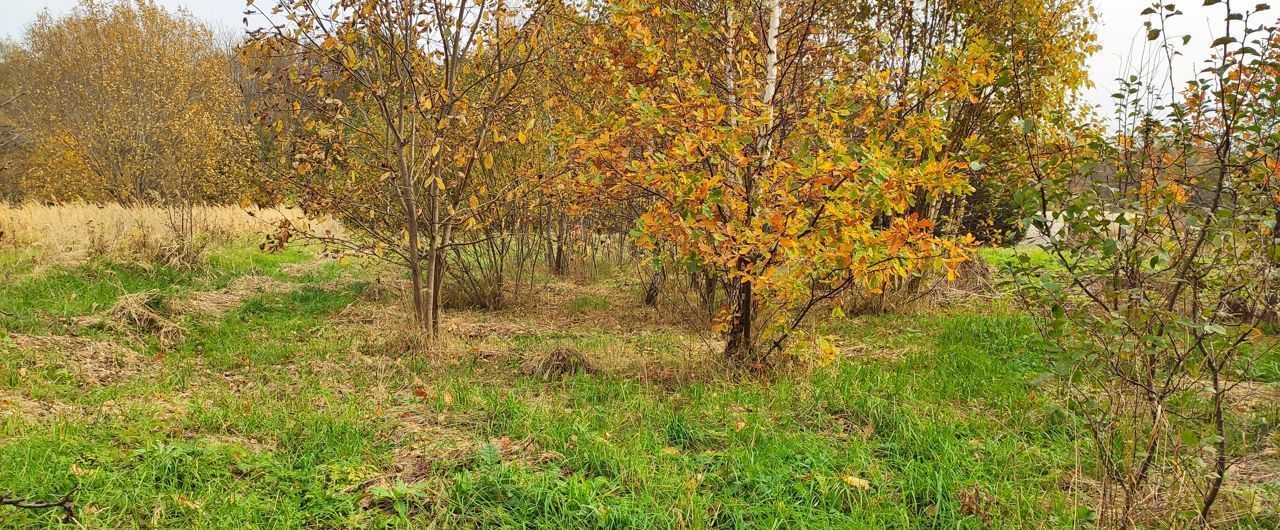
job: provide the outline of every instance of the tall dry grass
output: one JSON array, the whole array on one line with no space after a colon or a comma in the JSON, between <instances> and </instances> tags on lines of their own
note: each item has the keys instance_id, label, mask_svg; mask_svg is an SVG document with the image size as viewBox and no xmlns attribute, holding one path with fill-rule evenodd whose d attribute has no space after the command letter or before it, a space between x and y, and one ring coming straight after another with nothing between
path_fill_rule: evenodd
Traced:
<instances>
[{"instance_id":1,"label":"tall dry grass","mask_svg":"<svg viewBox=\"0 0 1280 530\"><path fill-rule=\"evenodd\" d=\"M192 244L175 228L178 212L170 209L148 206L124 206L117 204L72 203L55 205L31 204L8 206L0 203L0 251L19 251L25 258L42 265L61 265L78 263L95 257L112 256L146 260L148 252L173 246ZM194 222L194 236L207 244L241 238L261 238L264 234L276 230L282 220L296 222L301 218L293 210L246 208L235 206L198 206L189 215Z\"/></svg>"}]
</instances>

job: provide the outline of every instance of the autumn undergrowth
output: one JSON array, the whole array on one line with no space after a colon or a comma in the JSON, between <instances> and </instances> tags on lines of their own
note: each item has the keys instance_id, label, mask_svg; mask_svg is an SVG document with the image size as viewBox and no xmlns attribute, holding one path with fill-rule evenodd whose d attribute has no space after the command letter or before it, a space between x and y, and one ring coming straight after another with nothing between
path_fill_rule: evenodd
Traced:
<instances>
[{"instance_id":1,"label":"autumn undergrowth","mask_svg":"<svg viewBox=\"0 0 1280 530\"><path fill-rule=\"evenodd\" d=\"M851 317L823 324L841 339L842 354L829 365L801 364L767 377L714 375L697 369L709 357L685 331L636 323L627 331L599 327L626 297L606 298L596 289L548 303L557 313L521 318L522 308L454 316L452 337L432 352L389 350L370 319L396 305L373 298L385 271L358 263L325 261L306 248L265 255L245 241L212 250L209 268L193 272L100 261L13 275L0 289L0 494L55 500L72 491L79 526L99 528L1081 528L1093 525L1087 494L1075 488L1083 440L1037 379L1045 361L1030 321L998 307L939 309L936 314ZM156 292L177 302L226 289L248 275L270 277L283 287L246 296L223 314L173 313L185 333L168 345L138 333L77 327L76 318L98 314L127 293ZM573 348L600 365L600 369L548 381L520 372L521 358L554 348ZM72 528L58 512L0 508L0 528ZM1277 521L1263 514L1240 520L1241 527L1264 527ZM107 345L126 348L137 356L113 355Z\"/></svg>"}]
</instances>

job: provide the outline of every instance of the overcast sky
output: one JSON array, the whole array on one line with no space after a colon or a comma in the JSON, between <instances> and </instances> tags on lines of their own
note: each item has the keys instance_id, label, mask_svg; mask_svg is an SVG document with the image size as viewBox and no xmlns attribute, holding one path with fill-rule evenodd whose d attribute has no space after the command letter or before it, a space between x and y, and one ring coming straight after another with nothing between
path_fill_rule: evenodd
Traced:
<instances>
[{"instance_id":1,"label":"overcast sky","mask_svg":"<svg viewBox=\"0 0 1280 530\"><path fill-rule=\"evenodd\" d=\"M1090 61L1089 68L1093 79L1097 86L1086 94L1088 101L1101 106L1104 114L1110 114L1110 95L1118 88L1115 80L1125 69L1130 59L1137 63L1146 43L1141 12L1152 0L1094 0L1101 19L1097 28L1102 48ZM1210 30L1210 19L1220 21L1224 15L1221 7L1201 7L1201 0L1179 0L1179 7L1187 13L1174 21L1172 35L1191 34L1193 38L1175 70L1175 77L1179 83L1189 79L1200 61L1207 57L1207 46L1215 37ZM55 13L67 12L78 0L0 0L0 35L20 40L24 26L33 20L40 11L47 8ZM157 0L163 5L185 7L197 16L208 21L217 27L233 31L242 30L244 0Z\"/></svg>"}]
</instances>

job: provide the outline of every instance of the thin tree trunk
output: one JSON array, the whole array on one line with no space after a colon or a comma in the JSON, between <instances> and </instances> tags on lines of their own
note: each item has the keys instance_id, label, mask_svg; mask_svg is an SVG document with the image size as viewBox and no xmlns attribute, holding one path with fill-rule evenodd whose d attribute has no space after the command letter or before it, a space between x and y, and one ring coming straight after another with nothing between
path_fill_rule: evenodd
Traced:
<instances>
[{"instance_id":1,"label":"thin tree trunk","mask_svg":"<svg viewBox=\"0 0 1280 530\"><path fill-rule=\"evenodd\" d=\"M766 37L765 84L760 100L766 109L768 120L757 129L757 150L760 156L759 163L743 174L743 188L746 205L744 223L750 225L755 214L751 205L754 199L754 181L757 175L768 170L771 157L772 140L771 136L775 118L774 101L778 84L778 38L781 15L781 0L768 0L769 19ZM753 286L750 278L734 278L733 301L734 314L724 354L727 358L740 364L756 362L756 346L752 331L755 304ZM746 269L752 266L753 259L742 260L739 266Z\"/></svg>"},{"instance_id":2,"label":"thin tree trunk","mask_svg":"<svg viewBox=\"0 0 1280 530\"><path fill-rule=\"evenodd\" d=\"M733 289L732 300L735 317L731 323L724 354L726 358L741 366L754 361L755 344L752 332L754 301L752 286L750 282L737 280L737 286Z\"/></svg>"},{"instance_id":3,"label":"thin tree trunk","mask_svg":"<svg viewBox=\"0 0 1280 530\"><path fill-rule=\"evenodd\" d=\"M1224 410L1223 402L1225 391L1222 384L1221 367L1210 360L1209 366L1214 390L1213 399L1214 410L1213 415L1213 421L1217 438L1215 443L1214 468L1215 474L1210 483L1208 491L1203 501L1200 513L1201 524L1209 525L1209 517L1224 482L1227 469L1227 456Z\"/></svg>"},{"instance_id":4,"label":"thin tree trunk","mask_svg":"<svg viewBox=\"0 0 1280 530\"><path fill-rule=\"evenodd\" d=\"M423 275L420 251L420 227L418 221L418 207L414 193L414 183L407 164L405 163L403 153L399 153L398 159L401 183L399 187L402 206L404 210L409 247L408 257L413 293L413 300L415 321L426 330L430 331L428 327L428 308L423 296Z\"/></svg>"},{"instance_id":5,"label":"thin tree trunk","mask_svg":"<svg viewBox=\"0 0 1280 530\"><path fill-rule=\"evenodd\" d=\"M451 227L445 227L443 230L444 233L442 237L435 253L435 260L433 264L434 270L434 279L431 302L432 310L431 330L433 337L437 337L440 329L440 323L441 303L446 264L444 248L443 245L449 241L451 236Z\"/></svg>"}]
</instances>

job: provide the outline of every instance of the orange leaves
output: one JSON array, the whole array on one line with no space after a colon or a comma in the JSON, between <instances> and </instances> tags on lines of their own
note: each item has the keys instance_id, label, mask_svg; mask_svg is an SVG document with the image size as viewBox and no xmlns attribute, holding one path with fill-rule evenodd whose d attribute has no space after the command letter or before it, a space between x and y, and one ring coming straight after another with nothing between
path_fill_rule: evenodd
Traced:
<instances>
[{"instance_id":1,"label":"orange leaves","mask_svg":"<svg viewBox=\"0 0 1280 530\"><path fill-rule=\"evenodd\" d=\"M894 79L887 71L833 82L825 68L851 60L836 49L805 45L806 34L778 39L787 49L778 52L806 54L794 63L803 70L781 78L774 100L762 101L768 75L761 67L769 51L760 39L762 18L748 12L726 18L723 12L669 10L658 17L636 2L618 0L614 21L620 32L594 35L615 71L608 93L615 94L620 114L574 144L591 171L607 176L619 190L641 190L651 201L639 222L645 248L661 248L728 281L751 283L775 318L785 318L813 285L835 289L828 279L854 277L854 284L871 290L929 267L944 267L960 258L969 242L938 239L933 221L905 215L919 200L967 190L965 175L946 151L948 124L935 111L913 112L897 103ZM969 61L955 64L954 80L925 79L926 87L990 83L996 72L984 50L975 47Z\"/></svg>"}]
</instances>

